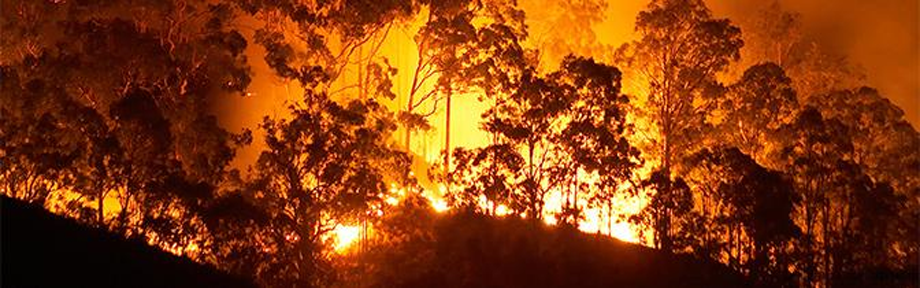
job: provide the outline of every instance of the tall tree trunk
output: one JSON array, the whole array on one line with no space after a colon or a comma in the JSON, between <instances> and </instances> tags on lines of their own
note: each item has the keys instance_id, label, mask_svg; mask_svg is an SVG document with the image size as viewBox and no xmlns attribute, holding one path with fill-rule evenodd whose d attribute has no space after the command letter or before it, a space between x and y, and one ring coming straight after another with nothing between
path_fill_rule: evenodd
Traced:
<instances>
[{"instance_id":1,"label":"tall tree trunk","mask_svg":"<svg viewBox=\"0 0 920 288\"><path fill-rule=\"evenodd\" d=\"M97 201L97 224L101 227L105 226L104 225L104 202L105 194L102 188L96 188L99 189L99 193Z\"/></svg>"},{"instance_id":2,"label":"tall tree trunk","mask_svg":"<svg viewBox=\"0 0 920 288\"><path fill-rule=\"evenodd\" d=\"M822 220L823 236L823 243L822 248L823 252L824 280L824 287L832 287L830 280L830 275L832 274L831 269L830 247L831 243L830 234L828 230L829 226L829 201L826 199L824 199L823 208L824 215Z\"/></svg>"},{"instance_id":3,"label":"tall tree trunk","mask_svg":"<svg viewBox=\"0 0 920 288\"><path fill-rule=\"evenodd\" d=\"M531 213L535 214L533 215L532 219L539 220L542 216L537 211L537 192L534 187L527 187L530 200L529 206L531 206ZM535 181L534 168L533 158L534 158L535 143L533 143L533 140L528 140L528 178Z\"/></svg>"},{"instance_id":4,"label":"tall tree trunk","mask_svg":"<svg viewBox=\"0 0 920 288\"><path fill-rule=\"evenodd\" d=\"M445 141L444 145L445 149L445 175L448 175L450 172L451 150L450 141L450 136L451 124L450 126L451 118L451 104L452 92L449 88L446 95L445 124ZM448 176L448 181L447 185L449 190L450 182Z\"/></svg>"}]
</instances>

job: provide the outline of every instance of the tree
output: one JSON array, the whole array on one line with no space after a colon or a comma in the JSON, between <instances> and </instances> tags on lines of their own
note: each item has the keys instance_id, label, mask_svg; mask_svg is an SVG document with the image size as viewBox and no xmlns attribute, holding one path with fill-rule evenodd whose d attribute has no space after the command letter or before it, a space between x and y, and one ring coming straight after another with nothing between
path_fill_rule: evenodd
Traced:
<instances>
[{"instance_id":1,"label":"tree","mask_svg":"<svg viewBox=\"0 0 920 288\"><path fill-rule=\"evenodd\" d=\"M0 165L3 169L0 178L3 184L0 191L9 196L45 206L57 190L70 184L72 180L67 169L79 156L80 143L76 136L61 123L66 119L61 111L76 106L59 87L40 78L36 79L19 73L14 67L5 66L0 70L4 92L0 100L0 141Z\"/></svg>"},{"instance_id":2,"label":"tree","mask_svg":"<svg viewBox=\"0 0 920 288\"><path fill-rule=\"evenodd\" d=\"M489 165L505 171L488 173L501 174L503 178L512 178L519 179L507 185L499 186L503 191L488 193L508 195L506 203L494 203L494 205L503 204L509 206L515 214L526 213L527 217L534 219L542 219L545 195L561 184L553 181L551 171L561 163L552 138L553 133L559 133L554 128L562 125L562 116L570 104L570 95L563 94L547 80L534 74L532 68L520 77L520 87L506 98L498 98L494 107L490 108L483 116L486 121L483 125L483 129L496 136L496 143L470 152L478 159L482 159L491 154L490 159L502 161L500 166ZM466 166L467 161L461 162L459 156L465 152L458 149L457 165L448 176L452 178L467 175L482 177L479 171L479 161L470 163L476 166ZM463 179L451 179L451 183L464 183ZM486 190L472 191L474 195L486 193Z\"/></svg>"},{"instance_id":3,"label":"tree","mask_svg":"<svg viewBox=\"0 0 920 288\"><path fill-rule=\"evenodd\" d=\"M482 128L494 135L495 143L484 148L469 150L458 149L456 163L449 176L452 183L465 185L464 191L454 193L454 199L467 199L475 206L481 194L492 205L506 205L515 214L523 214L532 219L542 219L547 193L559 193L565 200L557 217L561 222L576 225L582 216L579 212L589 203L588 199L608 205L618 185L631 179L633 169L639 165L638 151L627 142L623 135L628 127L625 121L626 97L619 93L620 70L587 58L570 56L564 60L560 70L544 76L535 75L535 71L528 69L521 77L518 88L505 98L496 98L496 104L482 116L487 119ZM599 175L595 181L583 180L584 175Z\"/></svg>"},{"instance_id":4,"label":"tree","mask_svg":"<svg viewBox=\"0 0 920 288\"><path fill-rule=\"evenodd\" d=\"M209 111L209 103L215 95L242 94L249 82L249 71L243 51L247 44L242 35L231 27L235 12L230 5L178 0L153 3L89 2L71 1L3 2L3 23L5 39L4 51L16 52L4 58L4 79L18 78L15 84L3 87L3 111L19 111L8 123L24 128L29 126L44 129L58 140L41 144L40 151L53 151L71 160L55 160L59 178L40 181L59 194L77 199L63 203L67 213L128 235L145 238L165 249L189 256L206 242L200 221L199 208L207 205L224 176L234 152L233 134L221 128ZM10 157L20 157L24 151L12 146ZM118 199L119 205L106 206L106 199ZM43 116L49 126L33 121ZM108 210L114 211L117 217L107 217ZM24 140L38 134L31 130ZM20 106L15 99L22 99L26 106ZM40 173L47 169L28 168Z\"/></svg>"},{"instance_id":5,"label":"tree","mask_svg":"<svg viewBox=\"0 0 920 288\"><path fill-rule=\"evenodd\" d=\"M690 188L682 178L671 178L669 173L662 170L656 170L646 179L642 181L642 186L648 190L650 200L644 209L639 213L631 218L631 222L650 228L652 235L652 240L655 248L670 252L683 251L691 247L693 223L699 220L699 216L692 211L693 205L693 198Z\"/></svg>"},{"instance_id":6,"label":"tree","mask_svg":"<svg viewBox=\"0 0 920 288\"><path fill-rule=\"evenodd\" d=\"M836 54L820 44L818 40L808 36L803 29L802 18L800 14L786 10L778 1L771 1L760 9L755 16L745 19L741 19L741 26L745 32L743 36L746 44L742 52L745 58L738 67L744 67L761 62L772 62L783 67L793 81L793 86L803 102L812 96L827 93L833 90L847 88L864 83L865 77L859 69L852 66L844 56Z\"/></svg>"},{"instance_id":7,"label":"tree","mask_svg":"<svg viewBox=\"0 0 920 288\"><path fill-rule=\"evenodd\" d=\"M450 141L451 100L454 95L477 91L487 96L498 91L508 91L512 79L525 64L525 52L520 43L527 35L523 12L519 9L514 1L495 0L491 1L436 1L430 3L427 20L415 36L418 57L405 109L399 116L406 126L405 148L411 151L411 135L415 129L426 130L430 128L426 118L438 110L438 105L443 99L445 103L444 144L445 168L449 168L452 153ZM422 114L415 111L428 103L431 110ZM426 85L433 86L426 90Z\"/></svg>"},{"instance_id":8,"label":"tree","mask_svg":"<svg viewBox=\"0 0 920 288\"><path fill-rule=\"evenodd\" d=\"M521 1L521 6L528 13L526 21L531 32L530 43L539 54L540 72L547 72L557 70L565 57L570 54L586 56L592 56L601 61L608 60L603 57L610 49L607 45L599 43L594 27L607 19L605 14L610 5L604 0L565 0L563 1Z\"/></svg>"},{"instance_id":9,"label":"tree","mask_svg":"<svg viewBox=\"0 0 920 288\"><path fill-rule=\"evenodd\" d=\"M871 267L885 271L900 271L907 268L902 259L906 251L896 252L882 248L870 248L862 245L878 245L876 241L887 242L886 247L900 246L911 241L898 231L911 231L913 224L892 218L877 225L881 233L871 236L875 241L863 242L860 230L855 229L861 219L878 219L874 217L892 217L895 210L910 211L891 203L898 203L897 197L885 188L886 184L871 179L858 162L853 143L854 136L850 136L847 126L837 119L827 119L813 107L807 107L786 130L789 143L783 154L788 160L786 168L794 177L796 187L803 200L797 209L798 217L797 224L802 228L806 252L811 256L800 263L806 277L806 282L831 287L842 285L847 282L839 277L856 273L870 273L866 270L855 272L860 267ZM870 249L881 252L873 256L863 257L857 256ZM878 198L878 202L862 202L868 194ZM856 258L877 264L858 263ZM859 215L860 211L875 215ZM874 261L881 261L888 264L880 264Z\"/></svg>"},{"instance_id":10,"label":"tree","mask_svg":"<svg viewBox=\"0 0 920 288\"><path fill-rule=\"evenodd\" d=\"M341 105L329 99L323 94L313 94L308 91L301 106L290 106L294 116L291 120L265 118L262 127L266 133L267 150L263 152L254 168L254 175L247 189L253 202L268 218L267 223L252 240L271 253L271 258L256 271L258 278L268 284L317 286L329 283L328 258L330 248L328 234L337 226L353 221L373 204L379 202L387 189L386 180L404 183L408 176L408 156L386 143L396 126L380 105L373 101L363 102L357 100Z\"/></svg>"},{"instance_id":11,"label":"tree","mask_svg":"<svg viewBox=\"0 0 920 288\"><path fill-rule=\"evenodd\" d=\"M907 286L912 277L904 277L910 274L902 272L916 269L905 262L902 255L911 253L896 252L894 247L901 247L901 236L898 231L909 225L903 219L899 212L909 205L904 197L895 193L888 183L874 183L864 175L859 175L853 183L865 185L852 190L849 215L842 215L845 227L839 241L834 248L835 269L831 283L839 287L852 287L867 286L888 287ZM878 277L885 274L894 275L887 277Z\"/></svg>"},{"instance_id":12,"label":"tree","mask_svg":"<svg viewBox=\"0 0 920 288\"><path fill-rule=\"evenodd\" d=\"M649 4L648 8L637 16L636 29L641 39L625 48L628 63L637 70L641 81L647 81L648 87L643 113L656 126L654 155L660 160L660 164L665 173L670 173L671 165L680 162L685 151L691 151L698 139L701 131L706 127L705 116L711 108L710 98L717 96L719 85L715 78L716 74L725 70L730 62L740 58L739 50L743 45L740 29L727 20L713 18L709 10L701 0L657 0Z\"/></svg>"},{"instance_id":13,"label":"tree","mask_svg":"<svg viewBox=\"0 0 920 288\"><path fill-rule=\"evenodd\" d=\"M852 153L852 145L848 138L843 125L837 121L826 121L819 111L811 107L805 107L796 117L795 121L783 128L784 137L788 144L784 146L782 154L786 160L784 170L793 175L794 184L801 198L801 203L797 209L798 218L797 223L802 230L805 239L803 247L811 257L801 264L808 284L828 280L818 278L818 274L826 276L829 274L819 274L819 263L823 264L823 273L830 266L827 254L829 247L825 241L830 233L830 222L827 216L831 209L831 191L825 187L836 187L836 181L840 174L834 172L839 161L846 161L846 157Z\"/></svg>"},{"instance_id":14,"label":"tree","mask_svg":"<svg viewBox=\"0 0 920 288\"><path fill-rule=\"evenodd\" d=\"M887 247L912 247L917 238L909 235L916 234L917 228L916 223L906 219L916 219L916 201L899 201L895 199L908 199L917 195L916 161L918 157L917 148L920 138L914 128L903 119L903 112L881 96L873 89L865 87L849 90L842 90L814 96L808 100L831 122L840 123L842 132L849 136L853 148L847 160L836 165L835 172L842 174L836 185L839 197L837 205L841 211L831 215L831 226L836 226L839 231L832 231L831 249L840 253L830 255L833 267L828 273L838 273L853 268L849 265L869 265L861 261L850 262L839 257L855 256L866 247L848 246L855 241L868 245L857 237L859 230L854 228L857 219L878 219L874 217L893 217L875 226L880 229L871 238L875 241L887 242ZM881 248L869 248L875 251L886 251L871 257L860 258L874 265L872 269L888 269L892 270L907 269L906 259L912 259L918 252L910 248L897 252ZM860 197L876 197L875 201L889 204L877 204L872 208L859 208L859 204L878 203L855 199ZM868 215L860 215L858 211L877 210ZM835 281L834 286L847 281ZM886 264L878 263L882 258ZM895 218L891 213L899 215ZM832 278L839 276L832 274Z\"/></svg>"},{"instance_id":15,"label":"tree","mask_svg":"<svg viewBox=\"0 0 920 288\"><path fill-rule=\"evenodd\" d=\"M742 25L745 31L744 35L745 46L743 50L750 62L771 62L786 68L793 62L793 56L798 45L800 45L804 38L800 14L784 10L779 1L772 1L758 11L757 15L749 19L742 19Z\"/></svg>"},{"instance_id":16,"label":"tree","mask_svg":"<svg viewBox=\"0 0 920 288\"><path fill-rule=\"evenodd\" d=\"M889 182L901 195L910 196L920 190L920 167L914 164L920 163L920 135L904 117L904 112L893 104L876 90L868 87L861 87L812 96L808 103L818 109L825 117L839 121L846 126L846 130L852 137L854 152L854 161L863 166L867 174L883 182Z\"/></svg>"},{"instance_id":17,"label":"tree","mask_svg":"<svg viewBox=\"0 0 920 288\"><path fill-rule=\"evenodd\" d=\"M713 141L727 141L753 157L761 163L769 163L770 159L769 155L773 155L780 148L775 137L779 128L791 121L799 105L797 101L795 92L792 88L792 80L786 76L782 68L774 63L764 63L750 67L738 81L730 86L724 98L718 100L718 113L721 118Z\"/></svg>"},{"instance_id":18,"label":"tree","mask_svg":"<svg viewBox=\"0 0 920 288\"><path fill-rule=\"evenodd\" d=\"M391 25L407 20L417 12L419 3L403 0L374 1L372 4L366 1L324 2L314 4L291 1L268 2L245 0L239 0L234 2L244 12L249 14L260 21L260 27L254 32L254 41L266 49L264 60L282 79L299 81L302 86L313 86L322 84L322 88L328 89L346 70L349 64L358 63L365 68L376 59L373 54L366 57L354 54L363 46L374 39L378 39L376 48L388 32ZM359 88L363 92L365 87L369 87L370 80L364 78L359 85L349 88Z\"/></svg>"},{"instance_id":19,"label":"tree","mask_svg":"<svg viewBox=\"0 0 920 288\"><path fill-rule=\"evenodd\" d=\"M590 58L568 57L562 61L562 73L552 74L567 89L573 90L576 97L567 114L568 121L556 140L561 143L562 150L572 159L568 176L560 180L573 186L568 200L564 204L571 205L571 209L562 209L574 212L570 220L576 223L581 217L581 208L577 202L582 198L587 198L589 206L606 207L608 211L613 211L613 199L621 193L620 186L627 184L635 186L633 173L642 163L638 149L628 142L625 135L633 128L626 121L628 98L620 93L621 87L621 72L617 68L599 63ZM581 175L596 175L598 179L594 181L585 181Z\"/></svg>"},{"instance_id":20,"label":"tree","mask_svg":"<svg viewBox=\"0 0 920 288\"><path fill-rule=\"evenodd\" d=\"M794 210L798 202L798 197L790 180L780 172L768 169L757 164L753 159L736 148L719 147L715 149L704 149L690 157L688 167L694 167L688 175L695 190L702 190L697 194L696 207L704 218L705 226L700 252L714 259L722 261L739 271L752 276L761 286L772 286L791 285L795 283L793 276L786 268L791 262L792 252L788 248L799 235L799 231L794 222Z\"/></svg>"},{"instance_id":21,"label":"tree","mask_svg":"<svg viewBox=\"0 0 920 288\"><path fill-rule=\"evenodd\" d=\"M528 205L528 201L533 200L523 197L522 185L525 160L516 150L514 146L506 144L504 145L491 145L487 147L474 150L467 150L459 147L453 153L455 157L452 168L447 175L432 173L435 177L448 177L444 180L460 188L450 190L446 196L449 205L466 210L478 211L484 208L487 215L495 215L498 205L510 206L512 210L522 213L539 208L532 205ZM531 217L537 217L531 211Z\"/></svg>"},{"instance_id":22,"label":"tree","mask_svg":"<svg viewBox=\"0 0 920 288\"><path fill-rule=\"evenodd\" d=\"M129 225L128 218L135 209L141 210L139 206L152 204L158 195L151 193L152 198L144 199L143 191L150 191L154 190L152 186L165 181L170 170L169 155L162 152L169 150L174 137L169 129L170 125L156 105L151 94L147 90L136 88L126 94L125 98L113 105L110 111L110 117L119 123L114 128L113 134L125 150L125 157L130 163L124 176L126 182L124 194L120 196L121 208L118 217L121 225L120 229L129 229L142 225Z\"/></svg>"}]
</instances>

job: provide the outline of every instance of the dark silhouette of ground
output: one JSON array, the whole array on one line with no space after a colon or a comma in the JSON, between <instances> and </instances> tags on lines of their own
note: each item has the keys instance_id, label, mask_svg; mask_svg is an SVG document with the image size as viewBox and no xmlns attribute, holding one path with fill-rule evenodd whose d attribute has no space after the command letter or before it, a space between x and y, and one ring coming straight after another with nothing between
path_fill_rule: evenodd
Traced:
<instances>
[{"instance_id":1,"label":"dark silhouette of ground","mask_svg":"<svg viewBox=\"0 0 920 288\"><path fill-rule=\"evenodd\" d=\"M353 281L368 283L375 287L635 287L752 287L748 279L718 263L685 255L677 255L599 235L584 233L572 227L559 227L517 218L497 218L463 212L442 216L432 222L434 234L427 240L416 240L392 247L375 247L369 265L377 268Z\"/></svg>"},{"instance_id":2,"label":"dark silhouette of ground","mask_svg":"<svg viewBox=\"0 0 920 288\"><path fill-rule=\"evenodd\" d=\"M719 264L685 255L676 255L606 237L584 233L570 227L557 227L512 217L498 218L461 212L438 216L430 222L431 237L423 241L409 241L398 247L375 247L369 263L380 268L347 281L344 286L401 287L742 287L751 287L747 279ZM139 241L126 239L99 229L84 226L73 220L49 213L42 208L2 196L0 200L0 224L2 240L1 287L254 287L250 280L230 276L217 270L165 252Z\"/></svg>"},{"instance_id":3,"label":"dark silhouette of ground","mask_svg":"<svg viewBox=\"0 0 920 288\"><path fill-rule=\"evenodd\" d=\"M251 280L232 277L213 268L198 264L186 258L178 257L136 240L128 240L111 233L82 225L73 220L52 214L39 207L3 196L0 202L0 232L2 237L1 286L6 287L253 287Z\"/></svg>"}]
</instances>

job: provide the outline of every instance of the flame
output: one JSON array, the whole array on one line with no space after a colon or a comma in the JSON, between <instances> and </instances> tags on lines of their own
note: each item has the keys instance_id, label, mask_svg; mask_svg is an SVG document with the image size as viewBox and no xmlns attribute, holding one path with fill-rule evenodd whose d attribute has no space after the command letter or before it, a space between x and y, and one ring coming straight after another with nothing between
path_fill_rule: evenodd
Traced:
<instances>
[{"instance_id":1,"label":"flame","mask_svg":"<svg viewBox=\"0 0 920 288\"><path fill-rule=\"evenodd\" d=\"M343 252L353 244L358 242L358 241L362 235L362 230L360 226L343 225L339 225L332 231L334 243L333 248L338 252Z\"/></svg>"},{"instance_id":2,"label":"flame","mask_svg":"<svg viewBox=\"0 0 920 288\"><path fill-rule=\"evenodd\" d=\"M595 208L589 208L582 206L584 219L578 222L578 229L587 233L597 233L607 235L618 239L622 241L640 244L645 244L639 237L639 228L621 219L638 213L647 204L647 200L642 197L621 196L612 203L611 211ZM562 193L558 192L547 195L544 211L544 222L550 225L555 225L559 221L556 217L563 198ZM425 190L421 193L428 201L434 211L438 213L444 213L451 210L444 197L446 187L442 184L437 192ZM361 233L359 226L341 226L334 231L336 239L349 239L350 242L342 241L336 241L336 251L345 250ZM396 206L407 196L406 189L391 185L390 191L392 195L385 197L385 203L392 206ZM511 215L513 211L503 203L494 206L496 215L501 216ZM479 202L482 207L491 208L493 203L482 197ZM587 199L578 199L586 204Z\"/></svg>"},{"instance_id":3,"label":"flame","mask_svg":"<svg viewBox=\"0 0 920 288\"><path fill-rule=\"evenodd\" d=\"M446 201L442 198L429 198L429 201L433 209L438 213L442 213L448 211L450 207L448 205Z\"/></svg>"},{"instance_id":4,"label":"flame","mask_svg":"<svg viewBox=\"0 0 920 288\"><path fill-rule=\"evenodd\" d=\"M633 243L637 243L640 241L636 235L633 230L628 223L622 223L622 222L614 225L612 230L610 232L611 236L624 241Z\"/></svg>"}]
</instances>

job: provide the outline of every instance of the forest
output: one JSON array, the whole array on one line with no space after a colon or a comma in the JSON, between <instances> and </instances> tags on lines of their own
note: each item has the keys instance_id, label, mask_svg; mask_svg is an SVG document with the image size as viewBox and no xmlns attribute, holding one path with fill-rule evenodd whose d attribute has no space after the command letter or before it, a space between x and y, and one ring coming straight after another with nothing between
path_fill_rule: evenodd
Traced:
<instances>
[{"instance_id":1,"label":"forest","mask_svg":"<svg viewBox=\"0 0 920 288\"><path fill-rule=\"evenodd\" d=\"M0 193L114 235L136 241L267 287L708 287L650 275L713 275L727 287L919 287L920 275L920 134L911 115L868 81L866 71L811 36L803 26L803 16L774 0L764 2L752 16L729 20L701 0L630 0L641 4L628 38L614 45L603 41L614 32L597 28L617 0L94 0L0 0ZM916 88L906 105L920 106ZM630 282L632 273L652 282Z\"/></svg>"}]
</instances>

